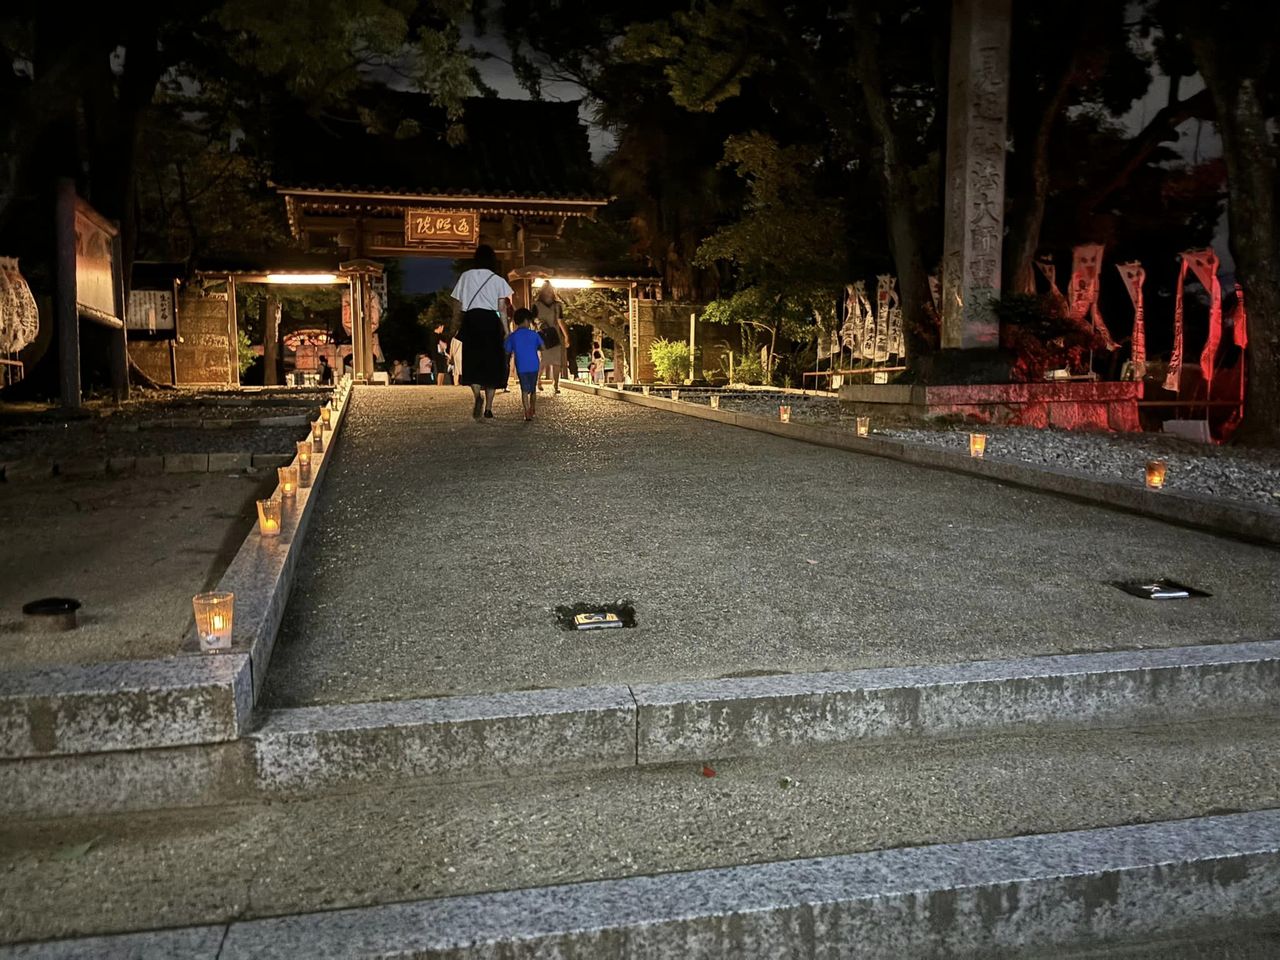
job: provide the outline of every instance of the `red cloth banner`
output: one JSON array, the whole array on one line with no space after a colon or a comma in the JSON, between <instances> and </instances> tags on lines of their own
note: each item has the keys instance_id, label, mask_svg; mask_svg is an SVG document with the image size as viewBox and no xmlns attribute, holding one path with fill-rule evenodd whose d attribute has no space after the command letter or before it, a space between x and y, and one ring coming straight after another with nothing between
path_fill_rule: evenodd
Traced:
<instances>
[{"instance_id":1,"label":"red cloth banner","mask_svg":"<svg viewBox=\"0 0 1280 960\"><path fill-rule=\"evenodd\" d=\"M1218 258L1212 249L1186 251L1182 256L1197 279L1210 294L1210 311L1208 336L1200 358L1200 364L1207 391L1211 383L1214 372L1214 362L1221 339L1222 325L1222 300L1220 283L1217 274L1219 263Z\"/></svg>"},{"instance_id":2,"label":"red cloth banner","mask_svg":"<svg viewBox=\"0 0 1280 960\"><path fill-rule=\"evenodd\" d=\"M1245 300L1243 288L1237 284L1237 305L1233 315L1233 339L1236 345L1243 350L1248 344L1247 326L1247 316L1245 306Z\"/></svg>"},{"instance_id":3,"label":"red cloth banner","mask_svg":"<svg viewBox=\"0 0 1280 960\"><path fill-rule=\"evenodd\" d=\"M1141 380L1146 371L1145 323L1143 287L1145 280L1145 271L1139 261L1133 261L1128 263L1118 264L1117 268L1121 275L1134 306L1135 313L1131 347L1132 353L1131 359L1135 373L1135 379Z\"/></svg>"},{"instance_id":4,"label":"red cloth banner","mask_svg":"<svg viewBox=\"0 0 1280 960\"><path fill-rule=\"evenodd\" d=\"M1071 294L1070 303L1072 316L1081 324L1089 317L1093 328L1102 339L1105 350L1114 350L1116 346L1101 316L1098 304L1100 284L1100 269L1104 248L1103 244L1083 244L1073 247L1073 263L1070 287Z\"/></svg>"},{"instance_id":5,"label":"red cloth banner","mask_svg":"<svg viewBox=\"0 0 1280 960\"><path fill-rule=\"evenodd\" d=\"M1183 359L1184 321L1183 301L1185 281L1188 265L1186 258L1180 255L1180 266L1175 297L1174 332L1174 342L1164 387L1175 393L1179 393L1181 371Z\"/></svg>"}]
</instances>

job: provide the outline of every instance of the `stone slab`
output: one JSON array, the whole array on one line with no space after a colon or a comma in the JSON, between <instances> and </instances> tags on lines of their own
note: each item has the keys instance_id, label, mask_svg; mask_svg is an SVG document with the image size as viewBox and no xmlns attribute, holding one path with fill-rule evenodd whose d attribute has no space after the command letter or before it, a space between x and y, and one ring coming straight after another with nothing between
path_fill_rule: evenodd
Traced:
<instances>
[{"instance_id":1,"label":"stone slab","mask_svg":"<svg viewBox=\"0 0 1280 960\"><path fill-rule=\"evenodd\" d=\"M524 692L276 710L267 714L260 728L251 735L259 786L269 792L300 792L350 783L447 776L481 778L556 769L634 766L635 762L636 706L626 686Z\"/></svg>"},{"instance_id":2,"label":"stone slab","mask_svg":"<svg viewBox=\"0 0 1280 960\"><path fill-rule=\"evenodd\" d=\"M108 471L111 473L129 473L134 472L137 468L137 457L122 456L108 458Z\"/></svg>"},{"instance_id":3,"label":"stone slab","mask_svg":"<svg viewBox=\"0 0 1280 960\"><path fill-rule=\"evenodd\" d=\"M242 655L220 654L189 658L11 670L0 674L0 758L7 759L208 743L235 739L246 724L252 707L248 657Z\"/></svg>"},{"instance_id":4,"label":"stone slab","mask_svg":"<svg viewBox=\"0 0 1280 960\"><path fill-rule=\"evenodd\" d=\"M224 924L181 929L85 938L34 944L21 944L0 948L0 960L160 960L217 960L227 928Z\"/></svg>"},{"instance_id":5,"label":"stone slab","mask_svg":"<svg viewBox=\"0 0 1280 960\"><path fill-rule=\"evenodd\" d=\"M230 452L226 453L208 453L208 472L235 471L249 469L252 465L253 454L247 452Z\"/></svg>"},{"instance_id":6,"label":"stone slab","mask_svg":"<svg viewBox=\"0 0 1280 960\"><path fill-rule=\"evenodd\" d=\"M5 471L5 477L7 481L17 481L45 479L51 477L54 471L54 463L52 459L46 458L24 458L19 460L6 462Z\"/></svg>"},{"instance_id":7,"label":"stone slab","mask_svg":"<svg viewBox=\"0 0 1280 960\"><path fill-rule=\"evenodd\" d=\"M264 417L256 419L256 425L260 427L274 427L305 426L309 425L311 419L308 415L302 414L300 415L288 415Z\"/></svg>"},{"instance_id":8,"label":"stone slab","mask_svg":"<svg viewBox=\"0 0 1280 960\"><path fill-rule=\"evenodd\" d=\"M1280 907L1280 810L1219 817L903 849L528 889L233 923L222 946L221 960L408 956L445 958L625 957L744 958L857 955L864 958L975 957L1100 943L1133 942L1214 926L1275 918Z\"/></svg>"},{"instance_id":9,"label":"stone slab","mask_svg":"<svg viewBox=\"0 0 1280 960\"><path fill-rule=\"evenodd\" d=\"M1280 710L1280 640L1253 643L974 662L932 667L884 668L859 671L632 685L638 709L637 756L641 764L758 754L779 748L895 737L953 736L1030 727L1126 725L1247 715Z\"/></svg>"},{"instance_id":10,"label":"stone slab","mask_svg":"<svg viewBox=\"0 0 1280 960\"><path fill-rule=\"evenodd\" d=\"M161 455L147 455L135 457L135 469L138 474L157 474L165 472L165 458Z\"/></svg>"},{"instance_id":11,"label":"stone slab","mask_svg":"<svg viewBox=\"0 0 1280 960\"><path fill-rule=\"evenodd\" d=\"M165 473L208 472L208 453L180 453L178 454L165 454L163 460Z\"/></svg>"},{"instance_id":12,"label":"stone slab","mask_svg":"<svg viewBox=\"0 0 1280 960\"><path fill-rule=\"evenodd\" d=\"M60 476L75 477L102 476L107 472L107 460L103 458L83 458L70 460L59 461L57 465L57 472Z\"/></svg>"},{"instance_id":13,"label":"stone slab","mask_svg":"<svg viewBox=\"0 0 1280 960\"><path fill-rule=\"evenodd\" d=\"M252 454L252 466L256 468L273 468L290 464L294 460L294 455L290 454L258 453Z\"/></svg>"}]
</instances>

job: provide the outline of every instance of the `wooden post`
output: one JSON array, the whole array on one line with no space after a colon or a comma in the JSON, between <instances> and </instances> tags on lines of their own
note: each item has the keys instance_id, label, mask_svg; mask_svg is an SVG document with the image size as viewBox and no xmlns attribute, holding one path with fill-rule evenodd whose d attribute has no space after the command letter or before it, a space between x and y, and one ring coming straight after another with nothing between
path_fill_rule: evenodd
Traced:
<instances>
[{"instance_id":1,"label":"wooden post","mask_svg":"<svg viewBox=\"0 0 1280 960\"><path fill-rule=\"evenodd\" d=\"M264 364L264 385L273 386L281 384L278 372L279 359L279 329L281 305L279 299L273 294L269 294L264 303L264 350L263 354Z\"/></svg>"},{"instance_id":2,"label":"wooden post","mask_svg":"<svg viewBox=\"0 0 1280 960\"><path fill-rule=\"evenodd\" d=\"M362 285L360 273L351 274L349 281L352 354L352 374L353 380L362 380L364 367L364 346L362 332Z\"/></svg>"},{"instance_id":3,"label":"wooden post","mask_svg":"<svg viewBox=\"0 0 1280 960\"><path fill-rule=\"evenodd\" d=\"M688 382L692 383L699 379L696 368L696 321L697 317L696 312L690 312L690 335L689 339L690 347L690 374Z\"/></svg>"},{"instance_id":4,"label":"wooden post","mask_svg":"<svg viewBox=\"0 0 1280 960\"><path fill-rule=\"evenodd\" d=\"M55 303L56 327L59 341L60 393L63 406L77 410L81 405L80 336L76 289L76 233L75 229L76 195L75 181L69 178L58 179L55 212L56 264L56 284Z\"/></svg>"},{"instance_id":5,"label":"wooden post","mask_svg":"<svg viewBox=\"0 0 1280 960\"><path fill-rule=\"evenodd\" d=\"M122 324L111 336L110 363L114 399L117 404L129 400L130 392L127 327L127 296L123 271L123 250L121 237L118 232L112 242L113 277L118 311Z\"/></svg>"},{"instance_id":6,"label":"wooden post","mask_svg":"<svg viewBox=\"0 0 1280 960\"><path fill-rule=\"evenodd\" d=\"M236 387L241 385L240 374L240 367L237 294L235 277L228 275L227 287L228 297L228 315L230 366L233 383ZM174 302L177 303L176 290Z\"/></svg>"}]
</instances>

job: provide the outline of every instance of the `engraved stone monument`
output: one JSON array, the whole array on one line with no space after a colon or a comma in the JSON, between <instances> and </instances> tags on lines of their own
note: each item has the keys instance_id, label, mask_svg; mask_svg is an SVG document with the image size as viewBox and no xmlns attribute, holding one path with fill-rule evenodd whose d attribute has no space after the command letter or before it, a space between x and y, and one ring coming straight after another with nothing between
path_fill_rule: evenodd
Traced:
<instances>
[{"instance_id":1,"label":"engraved stone monument","mask_svg":"<svg viewBox=\"0 0 1280 960\"><path fill-rule=\"evenodd\" d=\"M997 348L1000 328L993 308L1000 291L1009 59L1011 0L955 0L952 15L946 168L941 347L946 348Z\"/></svg>"}]
</instances>

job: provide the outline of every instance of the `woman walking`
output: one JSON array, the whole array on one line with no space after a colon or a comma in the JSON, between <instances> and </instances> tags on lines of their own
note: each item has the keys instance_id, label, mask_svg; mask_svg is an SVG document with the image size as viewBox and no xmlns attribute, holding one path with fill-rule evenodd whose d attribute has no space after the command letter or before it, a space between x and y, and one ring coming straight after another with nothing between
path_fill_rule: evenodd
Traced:
<instances>
[{"instance_id":1,"label":"woman walking","mask_svg":"<svg viewBox=\"0 0 1280 960\"><path fill-rule=\"evenodd\" d=\"M545 345L542 355L540 378L544 373L551 379L554 391L558 395L561 370L565 368L566 355L569 339L567 329L563 321L563 302L559 300L550 281L544 281L534 302L534 306L539 332ZM538 391L542 389L539 382Z\"/></svg>"},{"instance_id":2,"label":"woman walking","mask_svg":"<svg viewBox=\"0 0 1280 960\"><path fill-rule=\"evenodd\" d=\"M482 244L476 248L472 268L462 273L450 296L461 305L462 315L461 324L455 338L463 344L461 383L471 386L474 398L473 418L493 418L492 403L495 390L506 386L508 374L507 357L503 346L506 334L506 321L511 315L512 288L497 272L498 262L492 247Z\"/></svg>"}]
</instances>

